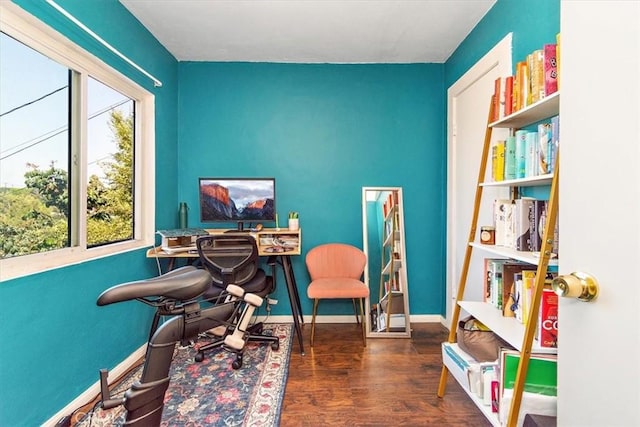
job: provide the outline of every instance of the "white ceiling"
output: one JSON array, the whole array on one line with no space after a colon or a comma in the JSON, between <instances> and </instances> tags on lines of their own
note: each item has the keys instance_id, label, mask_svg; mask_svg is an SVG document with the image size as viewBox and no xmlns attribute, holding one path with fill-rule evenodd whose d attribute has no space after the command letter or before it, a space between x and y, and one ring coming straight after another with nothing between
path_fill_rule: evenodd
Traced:
<instances>
[{"instance_id":1,"label":"white ceiling","mask_svg":"<svg viewBox=\"0 0 640 427\"><path fill-rule=\"evenodd\" d=\"M497 0L119 0L179 61L228 61L314 63L444 63Z\"/></svg>"}]
</instances>

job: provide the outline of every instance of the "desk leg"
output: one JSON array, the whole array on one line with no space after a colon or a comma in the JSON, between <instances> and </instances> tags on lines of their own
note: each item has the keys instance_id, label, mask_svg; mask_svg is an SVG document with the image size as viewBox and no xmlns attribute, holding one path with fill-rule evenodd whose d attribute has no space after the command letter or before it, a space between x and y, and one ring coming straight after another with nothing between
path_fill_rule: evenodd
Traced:
<instances>
[{"instance_id":1,"label":"desk leg","mask_svg":"<svg viewBox=\"0 0 640 427\"><path fill-rule=\"evenodd\" d=\"M283 268L289 296L295 328L295 331L298 336L299 343L302 355L305 355L304 349L302 332L300 326L302 315L301 305L291 264L290 257L284 254L281 258L281 263Z\"/></svg>"},{"instance_id":2,"label":"desk leg","mask_svg":"<svg viewBox=\"0 0 640 427\"><path fill-rule=\"evenodd\" d=\"M299 319L301 324L304 324L304 320L303 318L300 298L299 296L297 284L291 263L291 260L289 256L287 256L286 266L285 268L289 270L290 274L290 279L292 283L292 290L294 294L294 299L297 306L298 310Z\"/></svg>"}]
</instances>

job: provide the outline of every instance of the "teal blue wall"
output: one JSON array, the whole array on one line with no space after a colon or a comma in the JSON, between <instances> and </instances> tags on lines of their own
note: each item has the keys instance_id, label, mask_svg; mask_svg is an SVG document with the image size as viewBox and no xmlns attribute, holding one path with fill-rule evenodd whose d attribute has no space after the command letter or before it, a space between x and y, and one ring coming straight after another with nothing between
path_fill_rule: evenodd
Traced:
<instances>
[{"instance_id":1,"label":"teal blue wall","mask_svg":"<svg viewBox=\"0 0 640 427\"><path fill-rule=\"evenodd\" d=\"M309 277L304 264L304 256L310 248L325 242L345 242L362 248L362 224L361 187L366 186L401 186L404 190L410 299L416 302L414 313L436 313L440 311L444 267L442 246L433 243L443 241L445 171L443 64L385 65L331 65L252 63L209 63L188 62L179 64L179 198L191 205L189 224L199 224L197 182L199 176L229 176L233 177L272 176L276 178L278 217L285 218L288 211L298 210L303 233L302 256L292 259L304 313L311 314L311 303L305 295ZM273 315L290 313L283 281L280 277L276 297L281 303L273 308ZM321 305L320 314L352 312L351 303Z\"/></svg>"},{"instance_id":2,"label":"teal blue wall","mask_svg":"<svg viewBox=\"0 0 640 427\"><path fill-rule=\"evenodd\" d=\"M525 59L527 54L536 49L540 49L544 43L555 43L556 34L560 32L560 0L499 0L459 46L446 62L445 67L445 86L448 88L492 48L509 33L513 33L512 41L513 49L512 61L514 66L517 62Z\"/></svg>"},{"instance_id":3,"label":"teal blue wall","mask_svg":"<svg viewBox=\"0 0 640 427\"><path fill-rule=\"evenodd\" d=\"M96 307L95 300L103 290L118 283L152 276L158 273L153 262L145 258L144 251L140 250L0 283L0 299L4 304L0 316L0 426L38 426L53 415L97 381L99 368L113 368L144 343L150 326L151 309L137 302L129 302L107 307ZM160 227L175 226L175 211L177 196L177 172L175 159L177 155L177 62L118 1L57 0L59 4L98 34L163 82L163 88L154 88L150 80L93 40L42 0L18 0L17 4L156 95L156 149L157 167L156 224Z\"/></svg>"},{"instance_id":4,"label":"teal blue wall","mask_svg":"<svg viewBox=\"0 0 640 427\"><path fill-rule=\"evenodd\" d=\"M158 229L177 227L176 211L179 200L190 203L190 224L198 225L196 180L199 175L242 176L276 176L278 188L278 210L282 219L289 210L299 210L303 229L303 251L329 240L362 245L361 186L402 186L404 194L411 313L416 314L444 314L445 223L446 207L446 89L508 32L514 31L514 62L542 43L552 41L559 30L559 0L500 0L445 64L387 65L302 65L239 63L178 63L118 1L57 0L59 4L165 84L155 89L150 81L90 38L41 0L14 0L15 2L156 95L156 225ZM39 425L96 382L99 368L115 366L145 342L152 311L138 302L130 302L99 308L95 306L95 298L110 285L156 275L155 265L144 257L144 251L136 251L1 283L0 298L6 305L0 313L0 385L0 426ZM304 289L309 279L300 256L294 262L306 314L310 312ZM281 277L274 314L289 313ZM350 306L338 306L333 312L349 312Z\"/></svg>"}]
</instances>

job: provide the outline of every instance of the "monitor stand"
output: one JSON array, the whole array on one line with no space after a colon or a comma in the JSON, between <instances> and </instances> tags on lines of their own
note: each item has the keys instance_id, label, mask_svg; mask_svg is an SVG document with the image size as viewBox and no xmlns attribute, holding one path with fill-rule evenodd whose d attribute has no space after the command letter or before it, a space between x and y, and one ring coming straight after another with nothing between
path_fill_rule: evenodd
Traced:
<instances>
[{"instance_id":1,"label":"monitor stand","mask_svg":"<svg viewBox=\"0 0 640 427\"><path fill-rule=\"evenodd\" d=\"M244 226L244 222L242 221L238 221L237 224L237 228L228 230L225 232L232 233L247 233L251 232L251 227L245 229Z\"/></svg>"}]
</instances>

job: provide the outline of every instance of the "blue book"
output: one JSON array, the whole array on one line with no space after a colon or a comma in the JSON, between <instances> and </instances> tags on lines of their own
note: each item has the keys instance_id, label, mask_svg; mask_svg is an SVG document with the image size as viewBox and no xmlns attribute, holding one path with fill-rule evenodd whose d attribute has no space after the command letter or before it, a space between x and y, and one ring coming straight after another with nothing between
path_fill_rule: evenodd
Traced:
<instances>
[{"instance_id":1,"label":"blue book","mask_svg":"<svg viewBox=\"0 0 640 427\"><path fill-rule=\"evenodd\" d=\"M519 130L515 132L515 157L516 161L515 166L515 170L516 178L523 178L525 177L526 151L526 134L529 132L525 130Z\"/></svg>"},{"instance_id":2,"label":"blue book","mask_svg":"<svg viewBox=\"0 0 640 427\"><path fill-rule=\"evenodd\" d=\"M549 172L552 173L555 171L556 160L558 151L559 143L559 135L560 131L559 124L559 116L555 116L551 118L551 136L549 140L549 145L548 154L549 158L548 162L549 166Z\"/></svg>"},{"instance_id":3,"label":"blue book","mask_svg":"<svg viewBox=\"0 0 640 427\"><path fill-rule=\"evenodd\" d=\"M550 173L549 168L549 150L551 138L551 123L542 123L538 125L538 175L544 175Z\"/></svg>"}]
</instances>

